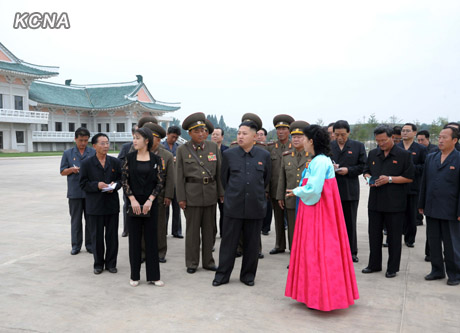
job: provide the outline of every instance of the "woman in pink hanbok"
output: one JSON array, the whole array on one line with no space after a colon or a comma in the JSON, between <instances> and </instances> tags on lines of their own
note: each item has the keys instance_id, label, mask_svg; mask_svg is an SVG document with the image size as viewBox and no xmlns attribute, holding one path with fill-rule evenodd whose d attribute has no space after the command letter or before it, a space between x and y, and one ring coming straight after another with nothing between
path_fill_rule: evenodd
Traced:
<instances>
[{"instance_id":1,"label":"woman in pink hanbok","mask_svg":"<svg viewBox=\"0 0 460 333\"><path fill-rule=\"evenodd\" d=\"M303 173L299 187L287 191L287 196L295 196L299 199L285 295L305 304L310 308L325 311L346 308L354 304L354 300L359 298L357 285L339 193L333 165L331 160L328 156L330 152L328 132L318 125L310 125L304 129L305 138L304 145L305 149L313 158Z\"/></svg>"}]
</instances>

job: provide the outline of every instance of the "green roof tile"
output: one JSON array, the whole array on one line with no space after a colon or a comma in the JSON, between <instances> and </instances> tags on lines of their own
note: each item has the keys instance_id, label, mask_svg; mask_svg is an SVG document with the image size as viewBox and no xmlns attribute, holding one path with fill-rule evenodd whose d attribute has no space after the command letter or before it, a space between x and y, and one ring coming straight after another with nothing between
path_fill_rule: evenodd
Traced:
<instances>
[{"instance_id":1,"label":"green roof tile","mask_svg":"<svg viewBox=\"0 0 460 333\"><path fill-rule=\"evenodd\" d=\"M56 72L43 70L29 66L23 63L13 63L2 61L0 61L0 70L4 70L27 74L34 76L41 76L48 77L57 75L60 73Z\"/></svg>"}]
</instances>

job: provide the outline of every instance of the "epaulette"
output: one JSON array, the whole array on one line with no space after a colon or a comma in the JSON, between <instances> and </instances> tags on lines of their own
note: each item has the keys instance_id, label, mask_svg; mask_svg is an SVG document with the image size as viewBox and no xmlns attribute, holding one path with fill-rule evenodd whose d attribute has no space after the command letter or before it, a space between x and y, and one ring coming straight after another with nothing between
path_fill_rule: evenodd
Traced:
<instances>
[{"instance_id":1,"label":"epaulette","mask_svg":"<svg viewBox=\"0 0 460 333\"><path fill-rule=\"evenodd\" d=\"M270 142L266 143L267 146L271 146L275 145L275 142Z\"/></svg>"},{"instance_id":2,"label":"epaulette","mask_svg":"<svg viewBox=\"0 0 460 333\"><path fill-rule=\"evenodd\" d=\"M282 156L290 155L291 153L291 151L286 151L282 153Z\"/></svg>"}]
</instances>

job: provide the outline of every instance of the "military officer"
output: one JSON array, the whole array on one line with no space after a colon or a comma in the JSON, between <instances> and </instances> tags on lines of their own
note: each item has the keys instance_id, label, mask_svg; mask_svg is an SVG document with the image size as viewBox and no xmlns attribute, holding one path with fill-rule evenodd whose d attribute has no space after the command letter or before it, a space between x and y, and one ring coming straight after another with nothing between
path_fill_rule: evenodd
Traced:
<instances>
[{"instance_id":1,"label":"military officer","mask_svg":"<svg viewBox=\"0 0 460 333\"><path fill-rule=\"evenodd\" d=\"M295 223L296 215L296 197L286 197L286 190L295 188L299 185L303 171L311 159L308 154L304 149L303 143L305 136L302 130L310 124L302 120L298 120L291 123L289 128L291 136L292 144L295 150L288 150L283 153L281 163L281 167L277 189L276 199L278 200L279 207L286 212L288 223L288 231L289 249L291 249Z\"/></svg>"},{"instance_id":2,"label":"military officer","mask_svg":"<svg viewBox=\"0 0 460 333\"><path fill-rule=\"evenodd\" d=\"M215 271L216 267L212 254L213 242L215 235L215 223L216 205L218 198L223 203L223 189L220 176L221 158L221 153L216 143L204 140L205 136L206 119L204 113L199 112L188 116L183 122L182 127L189 132L191 140L178 148L176 155L176 194L179 205L184 211L187 223L185 242L185 252L187 272L191 274L195 273L199 263L200 239L200 229L202 238L202 265L204 269Z\"/></svg>"},{"instance_id":3,"label":"military officer","mask_svg":"<svg viewBox=\"0 0 460 333\"><path fill-rule=\"evenodd\" d=\"M281 114L274 117L273 122L276 129L278 140L268 144L268 148L271 155L271 172L272 170L270 185L270 194L275 220L276 241L275 246L270 252L270 254L285 253L286 243L286 238L284 224L284 212L279 205L276 198L278 182L280 175L282 156L284 152L292 150L292 144L289 138L289 130L290 124L295 120L290 116L285 114Z\"/></svg>"},{"instance_id":4,"label":"military officer","mask_svg":"<svg viewBox=\"0 0 460 333\"><path fill-rule=\"evenodd\" d=\"M205 141L208 140L208 136L214 132L214 126L210 120L208 119L205 120L205 125L206 125L204 129L205 131L205 137L204 139Z\"/></svg>"},{"instance_id":5,"label":"military officer","mask_svg":"<svg viewBox=\"0 0 460 333\"><path fill-rule=\"evenodd\" d=\"M159 260L162 264L166 262L167 244L167 231L166 208L169 207L174 197L175 176L174 167L174 156L160 144L161 140L166 136L166 131L160 125L152 123L148 123L143 126L149 128L152 132L154 140L153 141L152 152L161 157L163 165L163 170L165 174L165 183L163 189L158 196L158 248Z\"/></svg>"}]
</instances>

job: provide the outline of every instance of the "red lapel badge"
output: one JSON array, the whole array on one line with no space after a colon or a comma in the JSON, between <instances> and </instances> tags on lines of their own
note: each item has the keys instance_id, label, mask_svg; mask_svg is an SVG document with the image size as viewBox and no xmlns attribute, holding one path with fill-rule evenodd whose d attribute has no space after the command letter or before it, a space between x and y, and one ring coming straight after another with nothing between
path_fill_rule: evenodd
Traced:
<instances>
[{"instance_id":1,"label":"red lapel badge","mask_svg":"<svg viewBox=\"0 0 460 333\"><path fill-rule=\"evenodd\" d=\"M397 164L399 162L397 160L393 160L393 164Z\"/></svg>"},{"instance_id":2,"label":"red lapel badge","mask_svg":"<svg viewBox=\"0 0 460 333\"><path fill-rule=\"evenodd\" d=\"M352 151L348 151L348 154L352 154Z\"/></svg>"},{"instance_id":3,"label":"red lapel badge","mask_svg":"<svg viewBox=\"0 0 460 333\"><path fill-rule=\"evenodd\" d=\"M455 166L450 166L451 171L452 170L455 170Z\"/></svg>"},{"instance_id":4,"label":"red lapel badge","mask_svg":"<svg viewBox=\"0 0 460 333\"><path fill-rule=\"evenodd\" d=\"M263 162L260 162L259 160L258 165L263 165Z\"/></svg>"}]
</instances>

